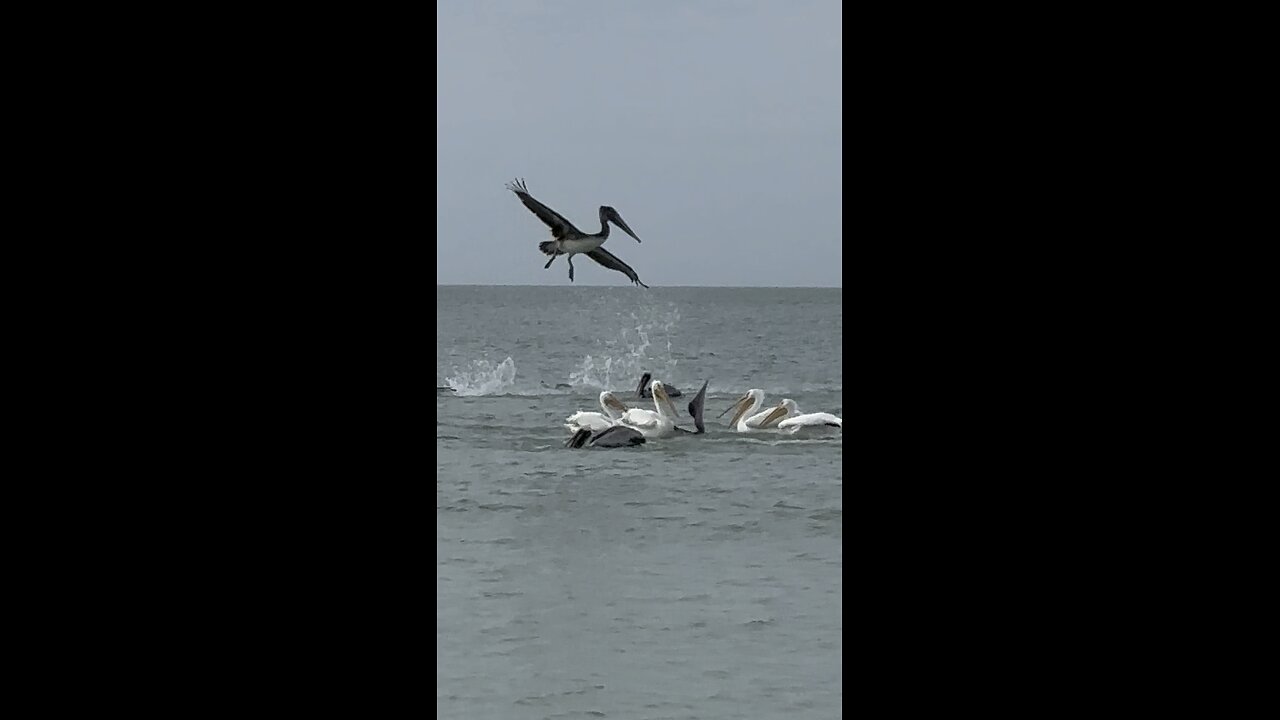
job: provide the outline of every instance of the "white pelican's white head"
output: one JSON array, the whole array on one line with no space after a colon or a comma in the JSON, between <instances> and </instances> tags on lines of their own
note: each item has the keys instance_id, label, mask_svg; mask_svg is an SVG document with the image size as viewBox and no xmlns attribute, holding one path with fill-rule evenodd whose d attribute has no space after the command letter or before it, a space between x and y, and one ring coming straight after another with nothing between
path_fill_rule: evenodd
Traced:
<instances>
[{"instance_id":1,"label":"white pelican's white head","mask_svg":"<svg viewBox=\"0 0 1280 720\"><path fill-rule=\"evenodd\" d=\"M651 386L651 390L658 413L673 418L679 417L678 413L666 391L665 386L661 381L655 380Z\"/></svg>"},{"instance_id":2,"label":"white pelican's white head","mask_svg":"<svg viewBox=\"0 0 1280 720\"><path fill-rule=\"evenodd\" d=\"M599 396L599 403L606 415L614 419L621 417L629 408L611 391L602 391Z\"/></svg>"},{"instance_id":3,"label":"white pelican's white head","mask_svg":"<svg viewBox=\"0 0 1280 720\"><path fill-rule=\"evenodd\" d=\"M760 389L752 388L732 405L717 417L722 417L731 410L735 412L729 423L730 427L736 427L740 419L749 412L753 413L758 410L763 403L764 392Z\"/></svg>"}]
</instances>

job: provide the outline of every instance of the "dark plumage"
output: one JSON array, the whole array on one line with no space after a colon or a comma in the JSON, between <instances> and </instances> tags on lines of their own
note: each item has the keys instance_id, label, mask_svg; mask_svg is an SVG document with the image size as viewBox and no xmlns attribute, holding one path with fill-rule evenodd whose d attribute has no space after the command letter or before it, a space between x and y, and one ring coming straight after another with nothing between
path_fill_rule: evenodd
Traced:
<instances>
[{"instance_id":1,"label":"dark plumage","mask_svg":"<svg viewBox=\"0 0 1280 720\"><path fill-rule=\"evenodd\" d=\"M576 449L586 446L610 448L617 447L625 447L643 444L647 441L640 432L632 428L619 425L615 425L594 434L588 429L584 428L580 429L570 438L565 442L565 446Z\"/></svg>"},{"instance_id":2,"label":"dark plumage","mask_svg":"<svg viewBox=\"0 0 1280 720\"><path fill-rule=\"evenodd\" d=\"M648 288L629 265L601 247L610 234L609 222L613 223L639 242L639 238L629 227L614 208L600 205L599 214L602 227L600 232L593 234L584 233L560 214L534 198L527 190L524 181L520 179L508 184L508 189L515 193L524 205L550 228L553 240L540 242L538 246L542 253L551 256L543 269L549 268L556 256L568 254L569 277L572 282L575 275L571 257L576 254L586 254L602 266L623 273L635 284Z\"/></svg>"},{"instance_id":3,"label":"dark plumage","mask_svg":"<svg viewBox=\"0 0 1280 720\"><path fill-rule=\"evenodd\" d=\"M637 397L644 399L652 399L651 382L651 373L645 372L641 377L637 389ZM678 397L682 395L681 391L664 382L664 387L669 397Z\"/></svg>"},{"instance_id":4,"label":"dark plumage","mask_svg":"<svg viewBox=\"0 0 1280 720\"><path fill-rule=\"evenodd\" d=\"M696 431L690 431L677 427L676 430L689 434L700 434L705 433L703 418L706 391L709 383L708 379L703 385L697 394L688 406L688 411L690 415L694 420Z\"/></svg>"}]
</instances>

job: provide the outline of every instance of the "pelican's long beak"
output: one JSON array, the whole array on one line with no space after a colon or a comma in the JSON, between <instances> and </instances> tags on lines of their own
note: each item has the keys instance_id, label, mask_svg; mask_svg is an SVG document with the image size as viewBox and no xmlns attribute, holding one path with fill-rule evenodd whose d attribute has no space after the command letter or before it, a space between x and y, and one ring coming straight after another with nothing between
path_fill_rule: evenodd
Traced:
<instances>
[{"instance_id":1,"label":"pelican's long beak","mask_svg":"<svg viewBox=\"0 0 1280 720\"><path fill-rule=\"evenodd\" d=\"M736 401L723 412L717 416L717 418L722 417L730 411L735 409L740 404L747 400L748 396L744 396L737 401Z\"/></svg>"},{"instance_id":2,"label":"pelican's long beak","mask_svg":"<svg viewBox=\"0 0 1280 720\"><path fill-rule=\"evenodd\" d=\"M641 242L640 238L632 231L626 223L616 211L611 211L609 214L610 220L614 222L621 229L639 242Z\"/></svg>"},{"instance_id":3,"label":"pelican's long beak","mask_svg":"<svg viewBox=\"0 0 1280 720\"><path fill-rule=\"evenodd\" d=\"M615 396L606 396L605 404L612 409L620 413L625 413L629 408Z\"/></svg>"},{"instance_id":4,"label":"pelican's long beak","mask_svg":"<svg viewBox=\"0 0 1280 720\"><path fill-rule=\"evenodd\" d=\"M680 417L674 405L667 394L664 388L660 386L654 389L654 395L667 409L673 418L677 418Z\"/></svg>"},{"instance_id":5,"label":"pelican's long beak","mask_svg":"<svg viewBox=\"0 0 1280 720\"><path fill-rule=\"evenodd\" d=\"M718 416L720 417L732 410L735 411L729 424L731 428L736 426L739 420L749 407L752 399L750 394L745 395Z\"/></svg>"},{"instance_id":6,"label":"pelican's long beak","mask_svg":"<svg viewBox=\"0 0 1280 720\"><path fill-rule=\"evenodd\" d=\"M761 424L761 427L769 427L772 422L782 420L787 414L787 409L784 405L780 404L771 409L770 414L766 416Z\"/></svg>"},{"instance_id":7,"label":"pelican's long beak","mask_svg":"<svg viewBox=\"0 0 1280 720\"><path fill-rule=\"evenodd\" d=\"M644 397L643 392L648 385L651 377L650 373L647 372L642 374L636 392L636 396L642 398Z\"/></svg>"}]
</instances>

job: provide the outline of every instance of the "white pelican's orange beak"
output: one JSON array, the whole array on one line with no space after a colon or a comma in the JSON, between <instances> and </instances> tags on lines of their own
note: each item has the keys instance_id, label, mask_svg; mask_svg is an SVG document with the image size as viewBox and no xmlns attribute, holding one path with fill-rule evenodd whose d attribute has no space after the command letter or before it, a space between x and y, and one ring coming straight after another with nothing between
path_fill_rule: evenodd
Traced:
<instances>
[{"instance_id":1,"label":"white pelican's orange beak","mask_svg":"<svg viewBox=\"0 0 1280 720\"><path fill-rule=\"evenodd\" d=\"M611 393L605 397L604 402L608 407L618 412L620 415L626 412L629 408L619 399Z\"/></svg>"},{"instance_id":2,"label":"white pelican's orange beak","mask_svg":"<svg viewBox=\"0 0 1280 720\"><path fill-rule=\"evenodd\" d=\"M761 428L766 428L770 426L770 423L779 421L787 415L787 409L784 404L780 404L771 409L770 413L764 419L761 423Z\"/></svg>"},{"instance_id":3,"label":"white pelican's orange beak","mask_svg":"<svg viewBox=\"0 0 1280 720\"><path fill-rule=\"evenodd\" d=\"M731 410L735 411L729 424L730 427L736 427L739 420L751 405L753 396L749 393L743 396L725 411L721 413L718 417L722 417Z\"/></svg>"}]
</instances>

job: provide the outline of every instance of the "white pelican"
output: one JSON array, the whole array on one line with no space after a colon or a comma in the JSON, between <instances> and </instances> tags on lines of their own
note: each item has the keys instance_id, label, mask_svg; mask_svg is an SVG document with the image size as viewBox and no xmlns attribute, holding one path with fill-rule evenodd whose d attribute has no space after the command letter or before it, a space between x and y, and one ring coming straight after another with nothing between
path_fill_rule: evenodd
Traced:
<instances>
[{"instance_id":1,"label":"white pelican","mask_svg":"<svg viewBox=\"0 0 1280 720\"><path fill-rule=\"evenodd\" d=\"M580 429L586 429L592 432L600 432L614 425L628 409L611 391L604 391L599 394L599 403L604 412L579 411L566 418L564 427L572 433L576 432Z\"/></svg>"},{"instance_id":2,"label":"white pelican","mask_svg":"<svg viewBox=\"0 0 1280 720\"><path fill-rule=\"evenodd\" d=\"M776 426L779 431L786 432L793 434L805 428L819 428L834 427L842 430L842 419L830 413L822 412L800 414L795 402L789 399L784 399L782 404L787 407L787 417L779 421Z\"/></svg>"},{"instance_id":3,"label":"white pelican","mask_svg":"<svg viewBox=\"0 0 1280 720\"><path fill-rule=\"evenodd\" d=\"M573 282L574 272L572 257L576 254L586 254L604 267L618 271L628 276L633 283L647 288L632 268L618 258L602 248L610 233L609 222L614 223L639 243L640 239L629 227L614 208L600 205L599 216L602 227L599 233L588 234L578 229L564 217L530 195L522 178L507 184L508 189L515 193L524 205L551 229L553 240L539 243L539 250L552 258L543 266L546 270L558 255L568 254L569 278Z\"/></svg>"},{"instance_id":4,"label":"white pelican","mask_svg":"<svg viewBox=\"0 0 1280 720\"><path fill-rule=\"evenodd\" d=\"M617 423L639 431L647 438L661 437L673 434L677 431L674 421L678 414L674 406L669 398L661 381L654 381L651 387L656 411L634 408L626 411Z\"/></svg>"},{"instance_id":5,"label":"white pelican","mask_svg":"<svg viewBox=\"0 0 1280 720\"><path fill-rule=\"evenodd\" d=\"M750 432L771 429L776 422L785 415L787 411L784 405L780 404L762 412L757 412L763 404L764 393L761 389L752 388L725 411L720 414L721 417L731 411L736 411L729 423L737 432Z\"/></svg>"}]
</instances>

